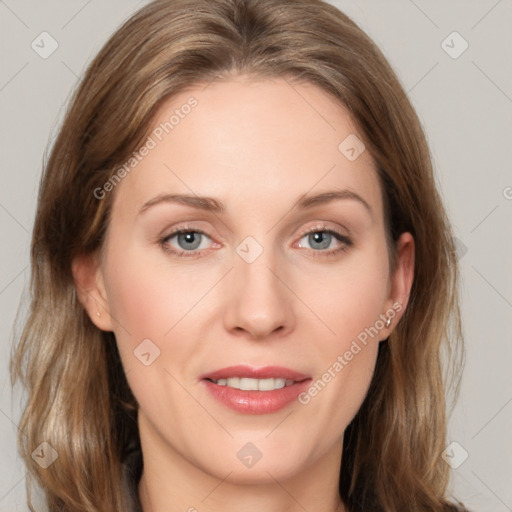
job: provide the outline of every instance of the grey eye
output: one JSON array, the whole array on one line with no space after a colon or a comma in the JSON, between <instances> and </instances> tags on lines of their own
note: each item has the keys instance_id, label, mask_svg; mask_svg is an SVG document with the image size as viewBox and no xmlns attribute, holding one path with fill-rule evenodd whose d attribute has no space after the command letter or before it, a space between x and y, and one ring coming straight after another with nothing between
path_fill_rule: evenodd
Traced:
<instances>
[{"instance_id":1,"label":"grey eye","mask_svg":"<svg viewBox=\"0 0 512 512\"><path fill-rule=\"evenodd\" d=\"M196 249L200 246L203 235L204 234L200 233L191 231L190 232L182 233L176 235L178 244L181 249L186 250L192 250Z\"/></svg>"},{"instance_id":2,"label":"grey eye","mask_svg":"<svg viewBox=\"0 0 512 512\"><path fill-rule=\"evenodd\" d=\"M316 230L318 231L313 231L304 235L301 240L307 238L307 242L306 247L308 244L310 248L320 250L324 250L328 248L331 244L333 237L333 233L325 230ZM300 247L304 247L304 243L300 243Z\"/></svg>"},{"instance_id":3,"label":"grey eye","mask_svg":"<svg viewBox=\"0 0 512 512\"><path fill-rule=\"evenodd\" d=\"M324 231L317 231L319 232L310 233L308 236L308 241L311 247L322 250L329 247L332 240L332 234Z\"/></svg>"}]
</instances>

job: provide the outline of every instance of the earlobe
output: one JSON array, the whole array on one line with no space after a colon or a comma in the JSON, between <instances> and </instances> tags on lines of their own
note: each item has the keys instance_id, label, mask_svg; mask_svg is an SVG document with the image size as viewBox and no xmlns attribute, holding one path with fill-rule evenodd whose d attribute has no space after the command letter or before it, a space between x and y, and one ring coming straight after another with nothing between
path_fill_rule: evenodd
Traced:
<instances>
[{"instance_id":1,"label":"earlobe","mask_svg":"<svg viewBox=\"0 0 512 512\"><path fill-rule=\"evenodd\" d=\"M106 331L113 331L112 323L102 274L98 259L95 255L87 255L76 257L72 263L72 272L77 296L92 322L100 329Z\"/></svg>"}]
</instances>

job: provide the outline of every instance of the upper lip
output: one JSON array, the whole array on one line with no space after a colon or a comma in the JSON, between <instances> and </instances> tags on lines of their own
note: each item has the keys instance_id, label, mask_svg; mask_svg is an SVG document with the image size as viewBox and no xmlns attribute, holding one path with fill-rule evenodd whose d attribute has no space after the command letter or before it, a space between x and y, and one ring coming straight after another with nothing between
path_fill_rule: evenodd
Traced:
<instances>
[{"instance_id":1,"label":"upper lip","mask_svg":"<svg viewBox=\"0 0 512 512\"><path fill-rule=\"evenodd\" d=\"M273 378L283 378L299 382L311 378L307 375L284 367L277 366L253 367L246 365L235 365L204 374L200 378L201 380L206 379L216 380L225 379L232 377L242 377L258 379Z\"/></svg>"}]
</instances>

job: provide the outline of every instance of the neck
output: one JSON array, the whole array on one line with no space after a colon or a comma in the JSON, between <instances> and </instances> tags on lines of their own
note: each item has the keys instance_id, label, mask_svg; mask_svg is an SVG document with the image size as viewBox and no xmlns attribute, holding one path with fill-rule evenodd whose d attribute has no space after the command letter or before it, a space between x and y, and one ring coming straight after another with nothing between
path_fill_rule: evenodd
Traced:
<instances>
[{"instance_id":1,"label":"neck","mask_svg":"<svg viewBox=\"0 0 512 512\"><path fill-rule=\"evenodd\" d=\"M180 494L176 494L169 489L155 489L150 479L143 473L139 485L139 496L143 512L213 512L222 511L226 512L243 510L245 512L258 512L262 510L269 512L302 512L306 510L316 510L328 512L349 512L336 492L329 496L305 495L301 491L298 498L288 490L286 484L276 481L273 489L266 489L262 486L234 489L236 485L227 483L227 480L218 481L217 486L204 493L186 497ZM223 491L218 488L224 486ZM229 507L225 504L229 502Z\"/></svg>"}]
</instances>

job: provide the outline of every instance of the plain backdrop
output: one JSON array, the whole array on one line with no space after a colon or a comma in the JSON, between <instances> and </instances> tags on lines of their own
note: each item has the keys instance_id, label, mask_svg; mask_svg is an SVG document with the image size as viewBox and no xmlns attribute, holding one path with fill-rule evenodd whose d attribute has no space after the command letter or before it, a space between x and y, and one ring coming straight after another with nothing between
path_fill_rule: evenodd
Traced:
<instances>
[{"instance_id":1,"label":"plain backdrop","mask_svg":"<svg viewBox=\"0 0 512 512\"><path fill-rule=\"evenodd\" d=\"M512 510L512 371L511 326L512 310L512 221L512 67L512 2L508 0L360 0L331 2L349 15L374 39L394 67L420 117L429 140L439 183L457 238L462 276L461 293L467 356L460 398L449 423L448 460L455 460L450 490L474 512L504 512ZM13 322L21 300L23 313L26 303L22 298L29 281L29 248L43 155L58 128L66 103L88 63L119 24L146 1L126 0L0 0L0 106L1 140L0 223L1 229L0 316L0 512L29 510L25 502L25 469L16 452L16 435L20 412L20 392L11 393L8 364L13 338ZM46 52L59 45L46 59L32 47L44 36Z\"/></svg>"}]
</instances>

